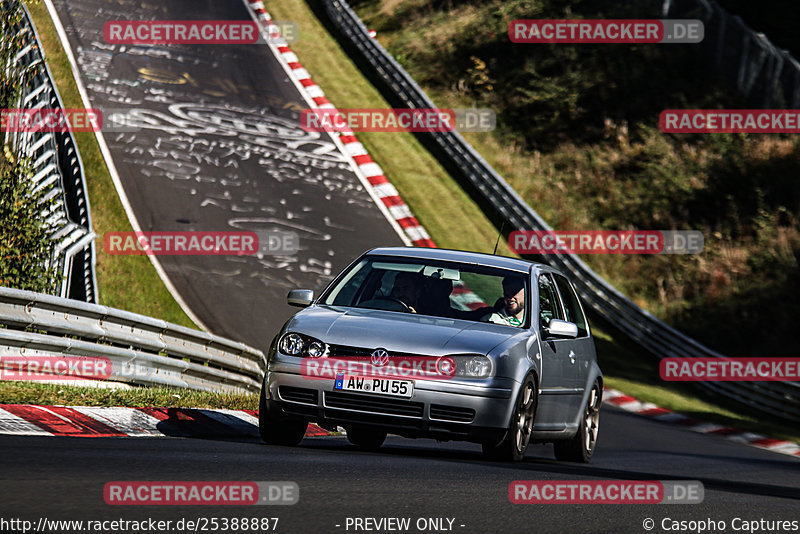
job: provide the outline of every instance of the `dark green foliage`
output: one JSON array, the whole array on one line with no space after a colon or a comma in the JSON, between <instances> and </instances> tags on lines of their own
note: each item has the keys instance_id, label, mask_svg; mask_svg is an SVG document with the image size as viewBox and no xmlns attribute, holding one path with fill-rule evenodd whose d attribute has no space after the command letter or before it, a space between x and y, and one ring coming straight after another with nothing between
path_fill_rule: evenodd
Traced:
<instances>
[{"instance_id":1,"label":"dark green foliage","mask_svg":"<svg viewBox=\"0 0 800 534\"><path fill-rule=\"evenodd\" d=\"M49 265L54 244L48 237L42 214L50 201L44 201L45 191L35 192L31 181L30 163L24 154L19 154L13 144L13 132L1 132L4 148L0 156L0 286L12 287L40 292L53 292L58 277L54 267ZM13 109L18 107L19 96L27 74L26 65L14 64L14 58L21 48L25 38L18 30L23 13L19 2L0 1L0 90L0 109Z\"/></svg>"}]
</instances>

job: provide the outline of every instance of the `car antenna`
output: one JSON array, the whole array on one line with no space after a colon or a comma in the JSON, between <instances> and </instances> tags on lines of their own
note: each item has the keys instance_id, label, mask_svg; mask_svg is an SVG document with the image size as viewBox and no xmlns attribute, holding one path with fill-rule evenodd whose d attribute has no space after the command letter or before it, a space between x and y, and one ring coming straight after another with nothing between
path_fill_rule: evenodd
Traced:
<instances>
[{"instance_id":1,"label":"car antenna","mask_svg":"<svg viewBox=\"0 0 800 534\"><path fill-rule=\"evenodd\" d=\"M493 255L496 255L497 248L499 244L499 241L502 235L505 223L505 220L503 220L501 226L496 243L494 248Z\"/></svg>"}]
</instances>

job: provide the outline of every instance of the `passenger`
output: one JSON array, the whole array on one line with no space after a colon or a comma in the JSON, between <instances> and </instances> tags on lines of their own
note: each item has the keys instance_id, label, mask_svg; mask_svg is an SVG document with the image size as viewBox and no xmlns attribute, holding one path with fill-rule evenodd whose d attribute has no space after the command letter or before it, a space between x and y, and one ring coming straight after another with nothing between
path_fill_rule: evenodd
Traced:
<instances>
[{"instance_id":1,"label":"passenger","mask_svg":"<svg viewBox=\"0 0 800 534\"><path fill-rule=\"evenodd\" d=\"M503 292L503 297L499 302L502 306L500 310L492 312L484 316L481 321L504 325L520 327L524 324L525 308L525 286L523 278L516 276L507 276L502 280Z\"/></svg>"}]
</instances>

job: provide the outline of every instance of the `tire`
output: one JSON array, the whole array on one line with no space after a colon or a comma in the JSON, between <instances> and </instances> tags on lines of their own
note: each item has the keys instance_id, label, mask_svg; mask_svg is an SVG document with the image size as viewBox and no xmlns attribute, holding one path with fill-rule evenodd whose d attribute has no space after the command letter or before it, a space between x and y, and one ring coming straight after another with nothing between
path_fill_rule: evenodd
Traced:
<instances>
[{"instance_id":1,"label":"tire","mask_svg":"<svg viewBox=\"0 0 800 534\"><path fill-rule=\"evenodd\" d=\"M484 454L487 458L500 461L517 462L523 459L531 438L538 402L538 390L534 378L528 374L521 387L510 424L500 443L484 442L482 446Z\"/></svg>"},{"instance_id":2,"label":"tire","mask_svg":"<svg viewBox=\"0 0 800 534\"><path fill-rule=\"evenodd\" d=\"M595 448L599 430L599 410L601 402L601 388L599 382L595 382L583 411L583 417L578 431L572 439L554 442L554 449L556 460L583 463L588 463L591 459Z\"/></svg>"},{"instance_id":3,"label":"tire","mask_svg":"<svg viewBox=\"0 0 800 534\"><path fill-rule=\"evenodd\" d=\"M262 440L266 443L271 445L294 446L298 445L303 438L307 429L308 422L303 420L277 420L269 416L266 405L266 385L263 385L261 392L259 404L259 429Z\"/></svg>"},{"instance_id":4,"label":"tire","mask_svg":"<svg viewBox=\"0 0 800 534\"><path fill-rule=\"evenodd\" d=\"M347 439L353 444L363 450L372 451L378 450L384 442L387 436L387 432L371 428L359 426L347 427Z\"/></svg>"}]
</instances>

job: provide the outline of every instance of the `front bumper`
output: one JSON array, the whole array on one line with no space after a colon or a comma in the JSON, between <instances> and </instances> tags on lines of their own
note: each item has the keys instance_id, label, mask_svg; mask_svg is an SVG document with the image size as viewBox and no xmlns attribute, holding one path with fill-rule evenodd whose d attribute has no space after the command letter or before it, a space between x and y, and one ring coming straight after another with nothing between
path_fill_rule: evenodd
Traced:
<instances>
[{"instance_id":1,"label":"front bumper","mask_svg":"<svg viewBox=\"0 0 800 534\"><path fill-rule=\"evenodd\" d=\"M358 424L382 428L392 433L407 437L428 437L443 440L459 440L479 442L495 438L506 431L513 411L513 399L519 384L510 379L496 379L467 382L454 380L415 380L413 395L410 399L336 390L332 379L310 379L288 370L268 371L266 382L268 390L267 409L273 418L303 418L326 427Z\"/></svg>"}]
</instances>

